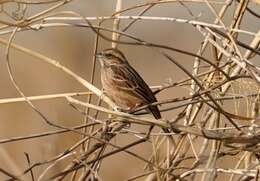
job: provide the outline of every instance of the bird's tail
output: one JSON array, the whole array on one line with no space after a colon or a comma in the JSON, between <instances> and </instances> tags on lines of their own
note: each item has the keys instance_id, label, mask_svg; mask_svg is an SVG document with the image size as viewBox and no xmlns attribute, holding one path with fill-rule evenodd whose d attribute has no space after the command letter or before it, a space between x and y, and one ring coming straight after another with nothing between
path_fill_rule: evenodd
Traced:
<instances>
[{"instance_id":1,"label":"bird's tail","mask_svg":"<svg viewBox=\"0 0 260 181\"><path fill-rule=\"evenodd\" d=\"M160 119L161 117L160 111L159 110L157 106L151 106L148 108L151 113L152 113L155 118L156 119Z\"/></svg>"}]
</instances>

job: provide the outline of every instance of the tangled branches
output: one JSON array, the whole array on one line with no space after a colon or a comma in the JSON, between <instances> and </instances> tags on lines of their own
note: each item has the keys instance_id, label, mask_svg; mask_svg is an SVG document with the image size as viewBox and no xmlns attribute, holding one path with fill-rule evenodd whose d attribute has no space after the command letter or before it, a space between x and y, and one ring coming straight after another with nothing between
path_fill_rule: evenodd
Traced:
<instances>
[{"instance_id":1,"label":"tangled branches","mask_svg":"<svg viewBox=\"0 0 260 181\"><path fill-rule=\"evenodd\" d=\"M7 77L21 97L8 99L1 97L0 104L17 104L22 101L29 106L49 128L55 128L56 130L41 131L36 133L29 133L25 136L6 136L0 140L1 146L8 143L15 146L23 142L27 146L26 156L27 164L11 158L6 148L2 147L5 163L0 166L0 171L3 175L3 180L112 180L191 180L216 180L221 177L227 180L259 180L259 142L260 138L259 125L260 116L259 111L260 101L259 94L260 68L258 67L260 38L259 14L255 9L259 8L259 1L241 0L237 1L227 0L220 1L206 0L158 0L140 4L131 5L119 0L117 1L116 8L109 16L102 15L86 16L82 12L73 9L85 3L90 6L90 2L86 1L82 2L70 0L2 0L0 4L1 8L0 15L0 44L5 49L1 53L4 57L1 63L6 65ZM117 105L98 88L96 81L96 60L95 55L101 46L111 42L113 47L120 46L126 48L127 52L134 48L146 50L153 55L159 56L160 74L168 68L169 62L172 67L171 71L167 72L171 77L169 81L151 87L156 95L166 94L166 98L152 104L160 106L160 111L164 114L161 120L152 119L145 110L150 105L144 105L135 109L131 114L123 112L117 109ZM85 78L68 66L62 60L57 60L47 53L43 53L39 50L26 47L23 42L29 41L30 34L39 34L45 30L59 30L59 28L69 29L73 31L83 30L85 34L95 38L94 42L88 44L92 49L87 51L88 57L87 66L91 67L89 77ZM86 91L82 92L73 87L73 92L31 96L27 96L28 92L20 84L27 80L18 78L15 73L15 67L11 62L19 53L50 66L56 68L76 82L83 86ZM74 138L69 141L69 147L63 145L62 149L43 159L32 159L33 150L29 142L33 140L37 141L45 137L52 138L60 134L69 135L66 139ZM83 124L71 127L65 126L35 103L33 101L47 101L48 107L55 98L63 100L62 106L68 107L76 116L70 119L80 120ZM192 30L194 39L186 43L184 48L168 41L178 36L185 40L185 32L173 33L171 29L166 29L173 34L165 35L165 39L155 31L151 35L156 36L158 40L144 36L150 29L146 27L148 22L156 29L158 24L163 24L187 27ZM114 178L103 177L104 172L112 172L114 161L110 161L111 158L118 159L121 153L129 159L134 159L133 163L120 163L120 171L126 170L127 174L114 173ZM173 12L168 16L153 16L158 9L161 14L165 7L177 8L185 11L186 15L178 19ZM150 125L171 130L170 134L162 133L155 128L148 139L146 136ZM250 21L256 21L256 29L249 28L245 21ZM207 13L200 13L196 15L194 7L204 8ZM16 43L16 39L20 34L27 35L21 43ZM145 33L141 36L137 32L139 26L143 28ZM152 62L146 62L150 66L144 67L153 72ZM165 78L157 74L150 79L156 78L161 80ZM175 143L171 144L166 138L170 135ZM175 72L179 72L181 79L175 78ZM188 47L197 48L197 52L190 51ZM40 67L35 67L32 72L40 71ZM196 37L200 37L199 43L195 42ZM139 170L140 162L145 167ZM204 20L209 13L211 18ZM32 7L36 7L37 11L32 11ZM57 148L57 142L51 146ZM133 171L134 167L138 167L138 171ZM234 10L232 17L227 17ZM106 164L110 164L109 168L105 167ZM175 94L177 89L182 90ZM107 24L111 22L112 28ZM52 90L51 85L47 90ZM122 143L117 143L118 138ZM35 153L40 152L40 147ZM68 51L72 51L70 45ZM114 110L108 109L107 105ZM18 150L15 154L20 155ZM97 3L97 7L102 5Z\"/></svg>"}]
</instances>

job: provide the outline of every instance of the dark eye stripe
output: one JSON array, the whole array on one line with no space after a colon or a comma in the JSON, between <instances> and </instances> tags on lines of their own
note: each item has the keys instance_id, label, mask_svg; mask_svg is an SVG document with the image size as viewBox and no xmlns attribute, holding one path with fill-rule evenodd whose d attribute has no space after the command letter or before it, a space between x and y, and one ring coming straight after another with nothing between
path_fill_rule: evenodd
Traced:
<instances>
[{"instance_id":1,"label":"dark eye stripe","mask_svg":"<svg viewBox=\"0 0 260 181\"><path fill-rule=\"evenodd\" d=\"M113 60L119 63L123 63L127 61L124 59L122 59L122 57L112 54L108 53L105 55L108 61L111 60Z\"/></svg>"},{"instance_id":2,"label":"dark eye stripe","mask_svg":"<svg viewBox=\"0 0 260 181\"><path fill-rule=\"evenodd\" d=\"M108 57L112 57L114 56L110 53L109 53L104 56Z\"/></svg>"}]
</instances>

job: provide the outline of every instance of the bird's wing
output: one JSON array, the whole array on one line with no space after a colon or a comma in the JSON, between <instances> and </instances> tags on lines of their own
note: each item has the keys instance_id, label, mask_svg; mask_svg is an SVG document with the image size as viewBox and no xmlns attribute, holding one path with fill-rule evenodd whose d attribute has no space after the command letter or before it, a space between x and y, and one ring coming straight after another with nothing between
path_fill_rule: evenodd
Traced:
<instances>
[{"instance_id":1,"label":"bird's wing","mask_svg":"<svg viewBox=\"0 0 260 181\"><path fill-rule=\"evenodd\" d=\"M118 89L124 90L132 94L134 94L143 100L144 102L149 103L155 102L157 101L154 95L149 87L146 83L142 78L135 70L130 64L124 64L119 67L117 66L119 65L112 65L111 68L114 73L114 81L117 81L117 84L115 85L119 85Z\"/></svg>"},{"instance_id":2,"label":"bird's wing","mask_svg":"<svg viewBox=\"0 0 260 181\"><path fill-rule=\"evenodd\" d=\"M113 85L117 85L117 88L127 92L129 94L135 95L136 96L143 100L144 104L147 104L152 103L157 101L157 100L152 91L146 83L130 64L123 64L125 65L120 65L120 67L117 66L119 65L113 66L112 64L111 68L113 72L113 78L117 83ZM148 108L154 116L156 119L160 119L161 115L159 110L157 106L149 106Z\"/></svg>"}]
</instances>

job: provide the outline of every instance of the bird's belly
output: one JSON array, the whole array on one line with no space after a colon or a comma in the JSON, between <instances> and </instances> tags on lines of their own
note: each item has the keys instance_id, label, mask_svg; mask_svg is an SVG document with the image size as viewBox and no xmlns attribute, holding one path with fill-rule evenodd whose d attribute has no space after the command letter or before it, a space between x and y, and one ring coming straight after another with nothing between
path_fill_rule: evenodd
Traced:
<instances>
[{"instance_id":1,"label":"bird's belly","mask_svg":"<svg viewBox=\"0 0 260 181\"><path fill-rule=\"evenodd\" d=\"M132 109L136 107L142 103L142 100L130 94L129 94L125 91L119 90L115 91L113 88L113 90L109 89L105 89L105 92L116 104L118 106L121 108L126 109Z\"/></svg>"}]
</instances>

